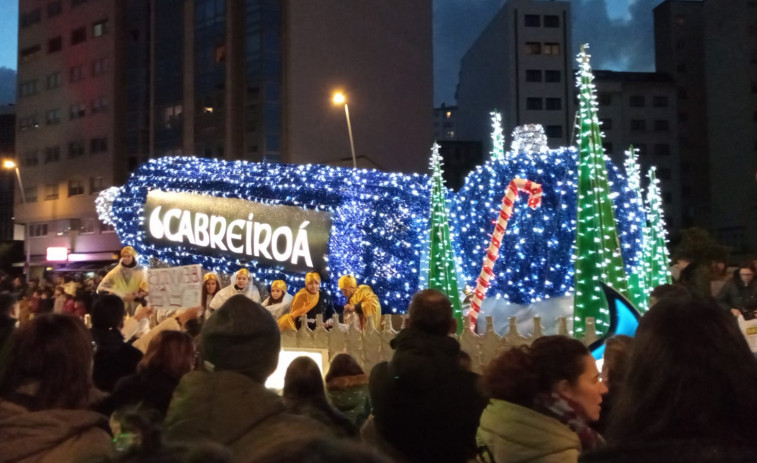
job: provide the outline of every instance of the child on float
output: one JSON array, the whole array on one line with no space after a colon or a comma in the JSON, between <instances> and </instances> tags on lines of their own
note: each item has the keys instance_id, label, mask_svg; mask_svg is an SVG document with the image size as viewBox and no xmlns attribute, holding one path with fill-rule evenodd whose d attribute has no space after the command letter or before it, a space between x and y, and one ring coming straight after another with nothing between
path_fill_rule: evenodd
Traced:
<instances>
[{"instance_id":1,"label":"child on float","mask_svg":"<svg viewBox=\"0 0 757 463\"><path fill-rule=\"evenodd\" d=\"M305 287L296 293L292 300L289 313L286 313L278 319L278 323L280 331L291 330L298 330L300 327L300 316L306 313L309 329L316 329L315 319L317 314L322 314L324 322L329 321L334 314L334 310L330 299L326 293L320 288L321 278L317 272L308 272L305 277Z\"/></svg>"},{"instance_id":2,"label":"child on float","mask_svg":"<svg viewBox=\"0 0 757 463\"><path fill-rule=\"evenodd\" d=\"M241 268L231 277L231 284L221 290L214 296L209 305L208 310L211 314L223 305L225 301L235 295L240 294L245 296L255 302L260 303L261 299L258 289L253 283L250 273L246 268Z\"/></svg>"},{"instance_id":3,"label":"child on float","mask_svg":"<svg viewBox=\"0 0 757 463\"><path fill-rule=\"evenodd\" d=\"M274 280L270 287L270 295L266 298L264 300L262 304L265 309L270 312L274 319L278 320L280 317L289 312L293 297L292 295L287 292L287 286L285 280Z\"/></svg>"}]
</instances>

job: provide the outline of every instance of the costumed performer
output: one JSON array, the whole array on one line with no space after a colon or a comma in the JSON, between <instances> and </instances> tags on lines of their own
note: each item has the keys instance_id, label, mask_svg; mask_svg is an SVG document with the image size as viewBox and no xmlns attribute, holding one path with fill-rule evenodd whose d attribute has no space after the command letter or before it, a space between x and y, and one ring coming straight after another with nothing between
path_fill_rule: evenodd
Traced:
<instances>
[{"instance_id":1,"label":"costumed performer","mask_svg":"<svg viewBox=\"0 0 757 463\"><path fill-rule=\"evenodd\" d=\"M137 299L143 299L147 294L148 289L147 282L147 272L145 268L137 263L137 254L133 247L127 246L120 251L121 259L118 265L109 272L105 276L97 288L97 293L111 293L117 295L123 300L127 312L130 316L134 315L138 303Z\"/></svg>"},{"instance_id":2,"label":"costumed performer","mask_svg":"<svg viewBox=\"0 0 757 463\"><path fill-rule=\"evenodd\" d=\"M372 317L374 327L378 330L380 325L381 309L380 303L377 296L368 285L358 285L354 276L350 275L345 275L339 278L338 283L339 289L347 300L347 304L344 305L344 314L353 313L357 313L360 321L361 330L365 328L365 321L368 316Z\"/></svg>"},{"instance_id":3,"label":"costumed performer","mask_svg":"<svg viewBox=\"0 0 757 463\"><path fill-rule=\"evenodd\" d=\"M291 303L290 312L283 315L278 319L278 323L280 331L291 330L298 330L302 324L299 319L301 315L306 314L310 329L315 329L315 318L317 314L323 314L324 323L331 318L334 312L331 302L326 293L320 289L321 279L320 275L316 272L308 272L305 277L305 287L295 294Z\"/></svg>"},{"instance_id":4,"label":"costumed performer","mask_svg":"<svg viewBox=\"0 0 757 463\"><path fill-rule=\"evenodd\" d=\"M271 283L270 290L270 296L264 299L262 306L271 313L272 316L277 320L289 311L293 298L291 294L287 293L287 286L284 280L276 280Z\"/></svg>"},{"instance_id":5,"label":"costumed performer","mask_svg":"<svg viewBox=\"0 0 757 463\"><path fill-rule=\"evenodd\" d=\"M209 311L211 314L220 307L231 297L238 294L244 295L255 302L260 303L260 295L258 289L253 283L249 271L245 268L241 268L231 277L232 283L221 290L214 296L209 305Z\"/></svg>"},{"instance_id":6,"label":"costumed performer","mask_svg":"<svg viewBox=\"0 0 757 463\"><path fill-rule=\"evenodd\" d=\"M216 273L208 272L203 278L201 302L204 312L203 318L206 320L210 315L211 311L209 307L211 302L215 296L220 290L220 283Z\"/></svg>"}]
</instances>

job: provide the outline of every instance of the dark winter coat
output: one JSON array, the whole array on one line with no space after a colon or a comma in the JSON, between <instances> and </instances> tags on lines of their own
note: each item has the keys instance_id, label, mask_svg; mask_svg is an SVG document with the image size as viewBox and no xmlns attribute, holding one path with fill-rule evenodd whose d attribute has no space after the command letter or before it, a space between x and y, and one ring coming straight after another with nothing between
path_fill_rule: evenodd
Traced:
<instances>
[{"instance_id":1,"label":"dark winter coat","mask_svg":"<svg viewBox=\"0 0 757 463\"><path fill-rule=\"evenodd\" d=\"M745 319L749 320L754 318L754 311L757 310L757 283L753 280L749 285L745 285L737 274L734 278L728 280L716 297L717 301L724 309L729 310L734 307L743 313Z\"/></svg>"},{"instance_id":2,"label":"dark winter coat","mask_svg":"<svg viewBox=\"0 0 757 463\"><path fill-rule=\"evenodd\" d=\"M629 442L617 445L610 445L584 454L578 459L582 463L673 463L677 462L696 463L738 463L757 462L757 443L735 443L720 441L711 441L691 438L687 439L654 440L641 442Z\"/></svg>"},{"instance_id":3,"label":"dark winter coat","mask_svg":"<svg viewBox=\"0 0 757 463\"><path fill-rule=\"evenodd\" d=\"M371 408L369 391L368 386L368 376L364 374L359 375L347 376L334 378L327 382L326 387L327 396L333 406L351 420L352 423L359 428L371 413Z\"/></svg>"},{"instance_id":4,"label":"dark winter coat","mask_svg":"<svg viewBox=\"0 0 757 463\"><path fill-rule=\"evenodd\" d=\"M111 392L117 381L124 377L135 373L137 365L142 358L142 352L124 341L121 333L117 330L100 330L92 329L92 334L96 347L93 365L93 380L96 387L102 391Z\"/></svg>"},{"instance_id":5,"label":"dark winter coat","mask_svg":"<svg viewBox=\"0 0 757 463\"><path fill-rule=\"evenodd\" d=\"M480 416L486 405L486 401L478 391L478 375L460 369L458 358L460 347L457 341L450 337L429 334L411 327L402 331L390 344L395 350L392 360L376 365L371 372L369 384L371 402L374 408L374 427L380 437L409 460L416 462L465 462L476 454L475 436Z\"/></svg>"},{"instance_id":6,"label":"dark winter coat","mask_svg":"<svg viewBox=\"0 0 757 463\"><path fill-rule=\"evenodd\" d=\"M161 421L165 417L175 389L179 383L178 379L164 372L147 370L121 378L115 385L112 394L97 407L98 411L108 416L116 410L126 407L136 407L153 410Z\"/></svg>"},{"instance_id":7,"label":"dark winter coat","mask_svg":"<svg viewBox=\"0 0 757 463\"><path fill-rule=\"evenodd\" d=\"M697 262L690 262L680 273L677 283L684 285L688 289L692 296L698 299L702 299L711 298L710 285L710 272L708 267Z\"/></svg>"}]
</instances>

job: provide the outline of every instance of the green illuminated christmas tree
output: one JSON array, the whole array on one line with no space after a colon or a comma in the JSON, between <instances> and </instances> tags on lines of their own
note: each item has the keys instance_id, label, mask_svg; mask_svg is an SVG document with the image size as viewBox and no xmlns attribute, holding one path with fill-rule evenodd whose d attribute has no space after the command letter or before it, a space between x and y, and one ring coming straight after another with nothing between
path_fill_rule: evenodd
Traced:
<instances>
[{"instance_id":1,"label":"green illuminated christmas tree","mask_svg":"<svg viewBox=\"0 0 757 463\"><path fill-rule=\"evenodd\" d=\"M647 225L644 231L645 240L643 250L646 279L646 285L649 290L663 284L668 284L672 283L669 267L670 258L667 247L666 232L659 185L659 181L656 177L656 168L651 166L648 172L649 184L647 190L647 206L646 211Z\"/></svg>"},{"instance_id":2,"label":"green illuminated christmas tree","mask_svg":"<svg viewBox=\"0 0 757 463\"><path fill-rule=\"evenodd\" d=\"M642 257L636 262L629 263L633 269L628 282L631 301L640 311L645 311L648 306L649 291L646 285L646 267L642 252ZM631 146L625 151L626 157L624 165L629 187L634 193L634 198L630 201L636 206L635 210L644 211L643 198L641 190L640 169L638 162L638 150ZM642 222L646 221L642 216ZM635 217L628 217L632 219Z\"/></svg>"},{"instance_id":3,"label":"green illuminated christmas tree","mask_svg":"<svg viewBox=\"0 0 757 463\"><path fill-rule=\"evenodd\" d=\"M589 58L583 45L578 58L580 68L577 80L580 92L579 111L579 139L577 228L575 257L574 334L577 338L584 334L586 317L595 317L597 334L603 334L609 326L609 311L600 283L604 282L629 298L628 279L624 266L607 176L606 163L599 126L595 88Z\"/></svg>"},{"instance_id":4,"label":"green illuminated christmas tree","mask_svg":"<svg viewBox=\"0 0 757 463\"><path fill-rule=\"evenodd\" d=\"M437 289L448 296L453 306L454 316L457 321L457 333L461 332L463 328L462 317L462 310L458 285L455 257L450 236L450 232L446 200L447 192L442 175L442 161L439 151L439 144L433 143L431 159L431 205L430 228L430 248L429 259L428 288Z\"/></svg>"},{"instance_id":5,"label":"green illuminated christmas tree","mask_svg":"<svg viewBox=\"0 0 757 463\"><path fill-rule=\"evenodd\" d=\"M492 160L502 160L505 158L504 137L501 118L501 113L494 111L490 113L492 123L492 131L491 135L492 145L490 156Z\"/></svg>"}]
</instances>

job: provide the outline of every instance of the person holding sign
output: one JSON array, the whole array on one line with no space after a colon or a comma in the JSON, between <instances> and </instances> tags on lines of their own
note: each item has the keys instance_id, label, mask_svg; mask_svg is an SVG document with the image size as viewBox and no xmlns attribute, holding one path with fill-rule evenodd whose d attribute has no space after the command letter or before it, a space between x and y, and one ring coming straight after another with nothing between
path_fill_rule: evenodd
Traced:
<instances>
[{"instance_id":1,"label":"person holding sign","mask_svg":"<svg viewBox=\"0 0 757 463\"><path fill-rule=\"evenodd\" d=\"M118 265L109 272L102 280L97 289L97 293L111 293L117 295L123 300L128 314L133 315L138 304L138 299L144 298L147 294L148 289L146 269L137 263L137 254L133 247L127 246L120 251L121 259Z\"/></svg>"},{"instance_id":2,"label":"person holding sign","mask_svg":"<svg viewBox=\"0 0 757 463\"><path fill-rule=\"evenodd\" d=\"M368 285L358 285L354 276L350 275L345 275L339 278L338 285L340 290L347 300L347 304L344 305L344 314L353 313L357 313L360 321L361 330L365 328L365 319L371 315L374 327L378 330L379 326L381 313L381 308L379 300L377 296Z\"/></svg>"},{"instance_id":3,"label":"person holding sign","mask_svg":"<svg viewBox=\"0 0 757 463\"><path fill-rule=\"evenodd\" d=\"M320 289L321 279L320 275L316 272L308 272L305 277L305 282L306 286L295 294L291 303L290 312L285 314L278 319L278 323L280 331L291 330L298 330L300 327L300 316L306 313L308 321L308 325L310 329L315 329L315 318L317 314L322 314L325 321L331 318L334 313L334 310L328 297L324 291Z\"/></svg>"},{"instance_id":4,"label":"person holding sign","mask_svg":"<svg viewBox=\"0 0 757 463\"><path fill-rule=\"evenodd\" d=\"M211 313L219 308L230 298L235 295L240 294L245 296L255 302L260 303L261 298L257 287L252 283L252 279L249 271L245 268L240 268L232 278L232 283L218 292L213 298L209 305L209 312Z\"/></svg>"},{"instance_id":5,"label":"person holding sign","mask_svg":"<svg viewBox=\"0 0 757 463\"><path fill-rule=\"evenodd\" d=\"M287 286L284 280L276 280L272 282L270 289L270 296L265 299L262 304L264 308L270 312L274 318L278 320L283 315L289 311L293 297L287 291Z\"/></svg>"}]
</instances>

